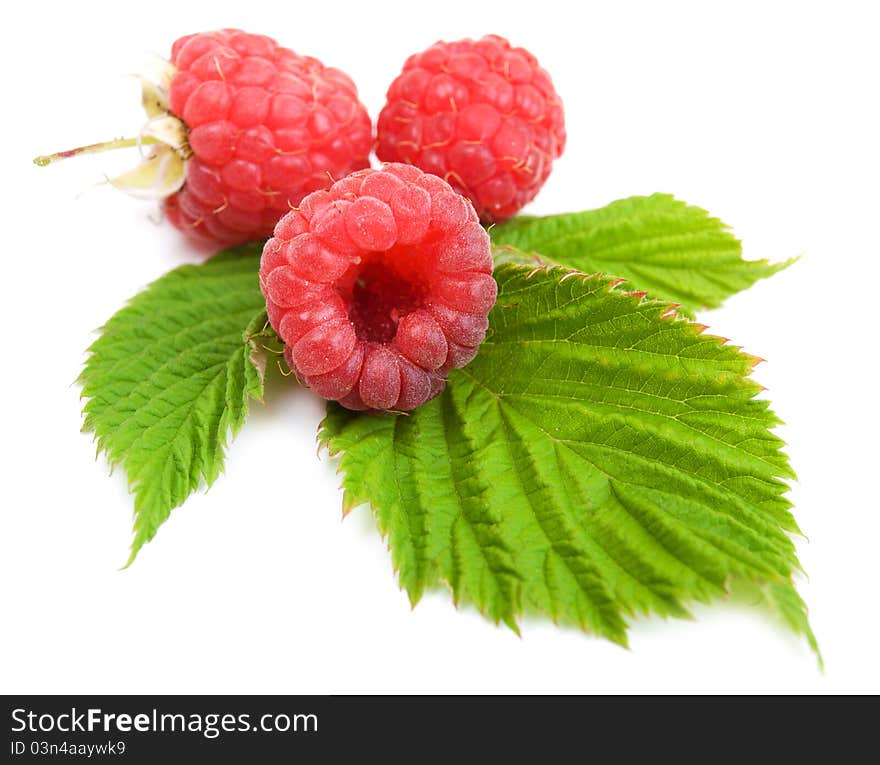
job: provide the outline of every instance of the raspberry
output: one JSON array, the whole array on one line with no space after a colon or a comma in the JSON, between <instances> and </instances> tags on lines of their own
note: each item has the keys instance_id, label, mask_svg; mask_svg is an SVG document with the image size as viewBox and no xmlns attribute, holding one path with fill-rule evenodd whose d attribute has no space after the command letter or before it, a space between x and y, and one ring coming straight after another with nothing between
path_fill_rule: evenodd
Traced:
<instances>
[{"instance_id":1,"label":"raspberry","mask_svg":"<svg viewBox=\"0 0 880 765\"><path fill-rule=\"evenodd\" d=\"M228 29L181 37L172 46L171 59L160 74L159 83L144 82L144 104L150 120L138 139L124 139L36 159L42 165L58 157L143 142L157 144L141 168L113 182L141 196L165 198L167 217L182 230L213 242L232 244L268 237L279 218L310 192L328 187L332 180L369 165L373 126L350 78L342 72L282 47L271 38Z\"/></svg>"},{"instance_id":2,"label":"raspberry","mask_svg":"<svg viewBox=\"0 0 880 765\"><path fill-rule=\"evenodd\" d=\"M488 327L487 315L497 296L488 237L471 204L444 181L406 164L387 164L380 170L364 169L306 197L298 209L288 213L277 224L263 251L260 278L270 322L285 344L285 359L302 380L320 395L355 410L411 410L442 392L447 371L464 366L474 357Z\"/></svg>"},{"instance_id":3,"label":"raspberry","mask_svg":"<svg viewBox=\"0 0 880 765\"><path fill-rule=\"evenodd\" d=\"M548 75L527 50L512 47L506 39L492 35L477 41L467 39L452 43L440 42L406 60L402 73L391 84L378 122L377 153L380 160L409 163L445 179L458 191L470 198L483 222L493 222L508 219L534 198L550 174L553 160L561 156L566 139L562 104Z\"/></svg>"}]
</instances>

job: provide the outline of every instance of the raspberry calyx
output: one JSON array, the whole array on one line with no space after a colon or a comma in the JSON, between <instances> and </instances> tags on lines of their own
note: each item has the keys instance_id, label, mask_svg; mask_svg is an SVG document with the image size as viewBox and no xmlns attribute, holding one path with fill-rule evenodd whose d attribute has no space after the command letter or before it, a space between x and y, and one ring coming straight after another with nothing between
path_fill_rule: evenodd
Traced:
<instances>
[{"instance_id":1,"label":"raspberry calyx","mask_svg":"<svg viewBox=\"0 0 880 765\"><path fill-rule=\"evenodd\" d=\"M488 237L470 203L439 178L404 164L387 164L380 170L359 170L325 189L312 193L279 221L262 254L260 279L270 322L285 345L285 359L300 378L320 395L355 410L411 410L441 393L449 370L462 367L473 359L489 325L487 316L497 296Z\"/></svg>"},{"instance_id":2,"label":"raspberry calyx","mask_svg":"<svg viewBox=\"0 0 880 765\"><path fill-rule=\"evenodd\" d=\"M115 139L37 157L33 161L37 166L45 166L60 160L76 156L124 148L137 147L143 152L142 160L134 169L108 181L111 185L137 198L152 199L162 199L175 193L183 186L185 178L185 162L191 154L187 140L187 129L182 120L170 113L168 102L169 87L176 70L170 62L156 58L152 63L152 72L141 75L142 101L148 120L137 136Z\"/></svg>"}]
</instances>

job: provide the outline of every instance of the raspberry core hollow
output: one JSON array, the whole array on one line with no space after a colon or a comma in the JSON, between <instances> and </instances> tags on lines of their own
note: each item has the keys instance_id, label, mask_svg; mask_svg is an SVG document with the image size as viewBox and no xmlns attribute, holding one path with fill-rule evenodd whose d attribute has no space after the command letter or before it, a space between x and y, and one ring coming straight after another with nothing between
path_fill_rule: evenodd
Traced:
<instances>
[{"instance_id":1,"label":"raspberry core hollow","mask_svg":"<svg viewBox=\"0 0 880 765\"><path fill-rule=\"evenodd\" d=\"M263 250L260 277L270 322L285 344L285 358L299 377L322 397L334 400L351 409L411 410L441 393L448 370L462 367L473 359L489 325L487 316L497 297L489 239L470 203L439 178L408 165L388 164L380 170L361 170L304 199L299 208L282 217Z\"/></svg>"}]
</instances>

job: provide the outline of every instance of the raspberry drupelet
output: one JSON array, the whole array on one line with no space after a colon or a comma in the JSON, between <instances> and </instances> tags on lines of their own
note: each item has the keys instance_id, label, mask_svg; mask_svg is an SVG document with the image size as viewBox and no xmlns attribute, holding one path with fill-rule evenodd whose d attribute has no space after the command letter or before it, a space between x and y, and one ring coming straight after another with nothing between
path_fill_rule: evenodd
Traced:
<instances>
[{"instance_id":1,"label":"raspberry drupelet","mask_svg":"<svg viewBox=\"0 0 880 765\"><path fill-rule=\"evenodd\" d=\"M299 208L282 217L263 251L259 280L266 299L269 321L285 344L285 358L299 377L322 397L336 400L349 409L411 410L441 393L448 370L462 367L473 359L488 327L488 314L497 297L489 240L470 202L439 178L404 164L387 164L380 170L362 170L304 198Z\"/></svg>"},{"instance_id":2,"label":"raspberry drupelet","mask_svg":"<svg viewBox=\"0 0 880 765\"><path fill-rule=\"evenodd\" d=\"M534 56L522 48L513 48L506 39L493 35L474 41L440 42L409 58L387 92L387 102L378 119L377 154L380 160L409 163L447 180L455 189L470 198L483 222L496 222L511 217L536 196L549 175L553 161L562 154L566 140L563 107L547 72L539 66Z\"/></svg>"}]
</instances>

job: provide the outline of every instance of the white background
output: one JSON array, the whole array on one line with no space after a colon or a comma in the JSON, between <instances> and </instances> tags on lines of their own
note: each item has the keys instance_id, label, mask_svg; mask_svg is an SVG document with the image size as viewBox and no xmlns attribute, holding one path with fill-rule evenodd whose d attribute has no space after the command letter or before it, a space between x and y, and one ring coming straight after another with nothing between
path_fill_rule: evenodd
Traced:
<instances>
[{"instance_id":1,"label":"white background","mask_svg":"<svg viewBox=\"0 0 880 765\"><path fill-rule=\"evenodd\" d=\"M878 565L880 539L877 388L880 182L880 48L870 3L680 3L464 2L168 3L151 0L135 20L131 4L16 3L2 48L5 100L2 128L3 209L2 530L0 534L0 692L880 692ZM790 492L804 534L797 547L810 579L798 581L828 664L823 675L806 647L763 610L746 603L694 607L695 622L640 619L631 626L631 651L540 620L526 620L521 638L453 605L445 592L431 594L413 611L397 586L385 547L363 507L342 522L334 463L316 456L315 435L322 403L291 384L271 389L229 452L226 476L178 510L125 572L132 506L121 471L112 476L81 427L78 375L92 332L140 288L174 266L200 256L169 225L156 222L155 207L93 183L133 162L133 155L83 158L41 170L29 162L37 154L136 132L141 122L135 73L149 51L167 54L176 36L224 25L260 32L350 72L374 118L405 57L435 41L497 32L532 50L552 75L565 103L570 142L532 213L591 208L624 196L664 190L708 209L734 226L750 258L804 256L798 264L700 318L768 362L755 371L787 426L781 429L800 480Z\"/></svg>"}]
</instances>

